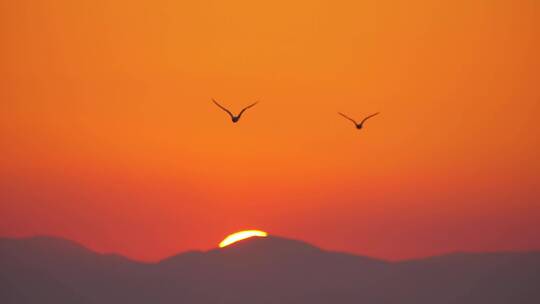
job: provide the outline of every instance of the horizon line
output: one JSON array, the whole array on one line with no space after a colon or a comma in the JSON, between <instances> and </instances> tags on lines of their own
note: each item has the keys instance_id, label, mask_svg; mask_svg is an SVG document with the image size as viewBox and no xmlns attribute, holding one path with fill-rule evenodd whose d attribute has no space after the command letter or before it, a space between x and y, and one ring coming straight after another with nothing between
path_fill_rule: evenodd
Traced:
<instances>
[{"instance_id":1,"label":"horizon line","mask_svg":"<svg viewBox=\"0 0 540 304\"><path fill-rule=\"evenodd\" d=\"M368 255L354 253L345 251L325 249L305 241L276 235L268 234L268 238L288 240L311 246L323 252L332 253L344 254L357 257L367 258L386 263L401 263L412 262L434 258L459 255L514 254L540 254L540 249L524 250L514 249L516 250L497 250L475 251L459 250L449 251L445 253L421 256L412 258L394 259L390 259L380 258ZM91 248L81 242L60 236L47 234L33 234L33 235L13 237L0 235L0 240L19 241L35 239L49 239L62 241L71 243L99 255L108 256L115 256L123 258L132 262L143 264L157 264L180 255L191 253L206 253L216 251L229 250L236 247L230 246L222 248L214 247L206 250L200 249L191 249L175 253L156 260L143 260L131 257L124 254L112 251L102 251ZM257 240L263 241L267 238L251 238ZM250 241L250 238L238 242Z\"/></svg>"}]
</instances>

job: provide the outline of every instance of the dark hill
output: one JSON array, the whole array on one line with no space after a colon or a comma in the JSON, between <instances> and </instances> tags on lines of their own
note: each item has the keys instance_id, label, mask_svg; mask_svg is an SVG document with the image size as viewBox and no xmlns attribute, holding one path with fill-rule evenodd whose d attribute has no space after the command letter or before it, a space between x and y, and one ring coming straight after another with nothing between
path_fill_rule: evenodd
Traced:
<instances>
[{"instance_id":1,"label":"dark hill","mask_svg":"<svg viewBox=\"0 0 540 304\"><path fill-rule=\"evenodd\" d=\"M9 304L40 303L100 303L193 303L391 303L410 304L436 303L485 304L508 303L540 303L540 253L463 253L394 263L343 253L325 251L303 242L273 236L265 238L251 238L221 249L185 252L152 264L135 262L120 256L98 254L76 243L58 238L40 237L21 239L0 239L0 303Z\"/></svg>"}]
</instances>

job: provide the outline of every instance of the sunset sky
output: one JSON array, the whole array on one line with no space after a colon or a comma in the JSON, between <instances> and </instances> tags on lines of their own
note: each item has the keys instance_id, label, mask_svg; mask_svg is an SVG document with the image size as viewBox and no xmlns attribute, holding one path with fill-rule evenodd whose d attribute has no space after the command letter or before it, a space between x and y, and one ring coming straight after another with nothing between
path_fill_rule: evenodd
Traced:
<instances>
[{"instance_id":1,"label":"sunset sky","mask_svg":"<svg viewBox=\"0 0 540 304\"><path fill-rule=\"evenodd\" d=\"M455 0L276 1L66 0L0 0L0 237L51 235L72 239L100 252L115 252L140 260L154 261L184 250L214 248L227 234L244 229L260 229L273 234L306 241L325 248L396 260L458 251L540 250L540 34L540 2L536 0ZM232 124L226 114L210 102L213 97L236 111L258 99L261 103L249 110L238 124ZM336 113L340 110L356 118L380 111L360 132Z\"/></svg>"}]
</instances>

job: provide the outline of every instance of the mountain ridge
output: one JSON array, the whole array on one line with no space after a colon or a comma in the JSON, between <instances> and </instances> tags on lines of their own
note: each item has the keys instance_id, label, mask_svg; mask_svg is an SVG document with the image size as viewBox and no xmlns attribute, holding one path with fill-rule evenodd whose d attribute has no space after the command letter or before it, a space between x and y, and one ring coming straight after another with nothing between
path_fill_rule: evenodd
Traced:
<instances>
[{"instance_id":1,"label":"mountain ridge","mask_svg":"<svg viewBox=\"0 0 540 304\"><path fill-rule=\"evenodd\" d=\"M69 244L71 247L83 249L89 252L103 256L117 257L137 263L146 264L157 264L172 258L184 255L202 254L233 249L245 243L277 239L288 241L318 250L331 253L347 255L381 261L387 263L405 263L417 261L424 261L437 258L446 257L468 256L487 255L507 255L540 254L540 249L536 250L507 250L495 251L491 250L487 251L453 251L446 253L406 259L394 260L389 260L343 251L323 249L307 242L279 236L271 235L267 237L255 237L240 241L223 248L216 247L206 250L193 249L177 253L163 258L156 261L144 261L129 257L117 252L99 252L92 249L79 242L66 238L50 235L33 235L35 236L15 237L0 237L0 246L5 242L25 242L37 240L41 242L50 241L57 244Z\"/></svg>"},{"instance_id":2,"label":"mountain ridge","mask_svg":"<svg viewBox=\"0 0 540 304\"><path fill-rule=\"evenodd\" d=\"M171 256L154 263L139 262L117 255L96 253L77 243L60 238L46 237L16 239L0 238L0 302L9 304L44 303L87 303L92 304L115 303L247 303L398 303L402 304L453 303L467 304L540 303L540 252L455 253L422 259L392 262L351 254L324 250L305 242L271 236L247 239L226 247L202 251L190 251Z\"/></svg>"}]
</instances>

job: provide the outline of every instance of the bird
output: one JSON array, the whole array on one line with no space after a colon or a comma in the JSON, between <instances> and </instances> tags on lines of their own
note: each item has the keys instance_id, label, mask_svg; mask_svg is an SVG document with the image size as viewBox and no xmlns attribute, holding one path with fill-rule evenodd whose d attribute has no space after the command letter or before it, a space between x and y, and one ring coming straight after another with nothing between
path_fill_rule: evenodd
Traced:
<instances>
[{"instance_id":1,"label":"bird","mask_svg":"<svg viewBox=\"0 0 540 304\"><path fill-rule=\"evenodd\" d=\"M258 101L251 104L245 107L240 111L238 115L233 115L230 111L220 104L214 99L212 99L213 103L223 110L224 111L230 116L233 123L237 123L240 119L244 112L248 109L254 106L258 103Z\"/></svg>"},{"instance_id":2,"label":"bird","mask_svg":"<svg viewBox=\"0 0 540 304\"><path fill-rule=\"evenodd\" d=\"M356 128L360 130L361 129L362 129L365 122L372 117L378 115L380 112L375 113L370 115L366 117L359 123L355 121L355 120L340 112L337 113L339 114L345 118L351 121L355 124Z\"/></svg>"}]
</instances>

